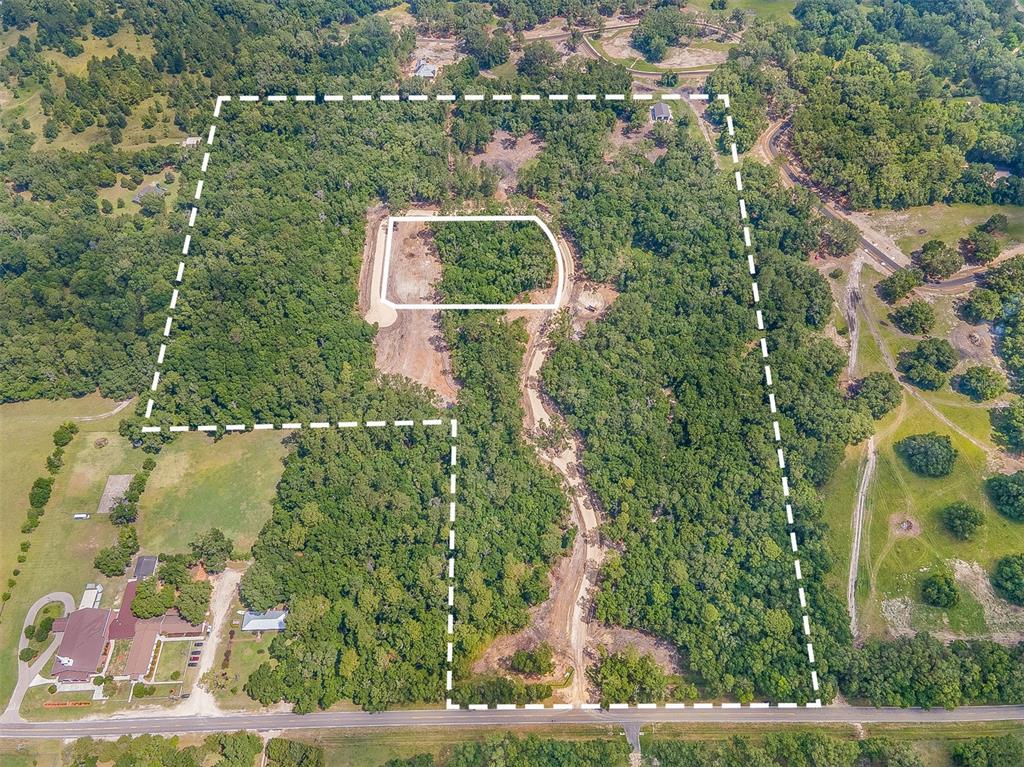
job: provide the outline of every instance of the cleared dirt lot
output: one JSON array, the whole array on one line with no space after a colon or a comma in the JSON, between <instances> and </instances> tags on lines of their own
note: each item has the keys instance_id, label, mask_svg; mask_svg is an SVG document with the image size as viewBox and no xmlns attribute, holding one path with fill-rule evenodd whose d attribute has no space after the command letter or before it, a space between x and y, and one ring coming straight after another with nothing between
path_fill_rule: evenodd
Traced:
<instances>
[{"instance_id":1,"label":"cleared dirt lot","mask_svg":"<svg viewBox=\"0 0 1024 767\"><path fill-rule=\"evenodd\" d=\"M518 138L505 130L498 130L483 152L472 157L471 162L476 168L484 164L496 170L500 176L495 197L500 200L504 200L515 191L518 181L518 173L520 169L539 154L546 144L531 134Z\"/></svg>"},{"instance_id":2,"label":"cleared dirt lot","mask_svg":"<svg viewBox=\"0 0 1024 767\"><path fill-rule=\"evenodd\" d=\"M618 119L609 136L609 147L604 156L606 162L612 161L625 150L631 148L639 148L644 152L644 156L653 163L668 152L666 147L655 146L652 125L649 121L638 130L631 130L628 123Z\"/></svg>"},{"instance_id":3,"label":"cleared dirt lot","mask_svg":"<svg viewBox=\"0 0 1024 767\"><path fill-rule=\"evenodd\" d=\"M459 388L451 373L451 358L440 329L440 312L436 311L399 311L391 324L380 323L374 342L376 368L383 374L401 376L418 383L437 394L443 403L455 402ZM395 228L388 284L388 298L399 303L432 303L438 300L435 285L441 276L441 265L427 227L423 224L405 223ZM367 224L367 239L360 282L360 307L368 321L375 321L371 311L374 307L377 288L373 276L373 263L382 255L384 231L381 226L386 217L386 209L379 207L369 210Z\"/></svg>"},{"instance_id":4,"label":"cleared dirt lot","mask_svg":"<svg viewBox=\"0 0 1024 767\"><path fill-rule=\"evenodd\" d=\"M657 66L663 69L682 69L706 66L715 66L726 61L729 55L726 49L703 47L698 40L693 46L668 48L664 60L657 62ZM643 61L643 54L630 44L631 30L623 29L614 31L601 38L599 42L606 53L614 59Z\"/></svg>"},{"instance_id":5,"label":"cleared dirt lot","mask_svg":"<svg viewBox=\"0 0 1024 767\"><path fill-rule=\"evenodd\" d=\"M459 40L454 38L449 39L437 38L417 37L416 45L404 70L407 75L411 74L417 63L422 60L434 65L441 69L456 63L466 56L458 51Z\"/></svg>"}]
</instances>

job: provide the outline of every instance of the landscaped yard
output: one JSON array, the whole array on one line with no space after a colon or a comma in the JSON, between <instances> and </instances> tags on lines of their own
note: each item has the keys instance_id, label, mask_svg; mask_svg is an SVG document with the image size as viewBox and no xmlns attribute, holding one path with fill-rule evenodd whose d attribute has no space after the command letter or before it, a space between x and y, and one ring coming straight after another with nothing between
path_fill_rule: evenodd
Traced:
<instances>
[{"instance_id":1,"label":"landscaped yard","mask_svg":"<svg viewBox=\"0 0 1024 767\"><path fill-rule=\"evenodd\" d=\"M269 659L268 648L277 632L264 632L261 637L256 633L242 632L240 628L241 616L237 613L243 608L237 600L231 607L230 620L225 623L225 627L218 646L217 656L210 673L212 677L210 685L219 704L224 708L229 710L258 708L259 704L248 697L242 688L251 673L260 665ZM225 655L230 649L230 655L226 667L224 661Z\"/></svg>"},{"instance_id":2,"label":"landscaped yard","mask_svg":"<svg viewBox=\"0 0 1024 767\"><path fill-rule=\"evenodd\" d=\"M181 184L179 174L172 169L175 178L173 182L167 182L166 177L166 171L162 170L154 174L144 175L142 183L134 190L122 186L121 181L127 178L119 175L119 182L113 186L97 189L99 199L110 201L115 208L111 215L134 214L140 212L140 205L132 201L141 188L147 185L159 184L166 192L163 196L165 210L171 210L178 198ZM123 207L117 208L118 200L123 200Z\"/></svg>"},{"instance_id":3,"label":"landscaped yard","mask_svg":"<svg viewBox=\"0 0 1024 767\"><path fill-rule=\"evenodd\" d=\"M172 641L162 641L159 650L159 657L153 681L157 682L180 681L184 676L192 644L192 640L176 640Z\"/></svg>"},{"instance_id":4,"label":"landscaped yard","mask_svg":"<svg viewBox=\"0 0 1024 767\"><path fill-rule=\"evenodd\" d=\"M0 572L6 580L16 568L21 571L0 616L0 699L7 700L16 679L18 639L28 607L39 597L54 591L68 591L77 602L87 581L109 584L105 596L109 601L120 588L120 584L115 588L91 566L97 549L114 541L117 533L107 518L94 514L107 474L138 472L144 457L141 452L132 450L116 431L121 414L94 421L77 421L80 431L66 449L64 465L56 479L50 500L37 530L24 536L19 531L26 518L28 491L36 477L48 476L45 466L46 457L53 450L52 434L59 425L73 416L89 416L108 412L117 404L94 395L79 399L14 403L0 406L0 441L8 448L0 452L0 528L8 533L0 536ZM18 562L21 541L31 542L23 563ZM73 520L71 516L79 511L93 515L89 520ZM96 447L97 440L107 440L105 447Z\"/></svg>"},{"instance_id":5,"label":"landscaped yard","mask_svg":"<svg viewBox=\"0 0 1024 767\"><path fill-rule=\"evenodd\" d=\"M128 657L130 652L131 641L126 639L114 640L110 653L110 659L105 672L107 676L119 676L124 674Z\"/></svg>"},{"instance_id":6,"label":"landscaped yard","mask_svg":"<svg viewBox=\"0 0 1024 767\"><path fill-rule=\"evenodd\" d=\"M283 471L283 459L287 451L279 432L250 432L244 434L230 435L218 441L197 433L181 435L161 452L140 503L139 534L142 547L149 552L184 552L192 538L212 527L219 527L235 544L236 550L247 551L270 514L277 483Z\"/></svg>"},{"instance_id":7,"label":"landscaped yard","mask_svg":"<svg viewBox=\"0 0 1024 767\"><path fill-rule=\"evenodd\" d=\"M33 628L38 629L47 618L54 619L61 617L64 611L63 604L59 602L51 602L38 611L34 620ZM35 635L28 641L28 647L36 651L37 655L49 646L54 638L52 630L40 641Z\"/></svg>"}]
</instances>

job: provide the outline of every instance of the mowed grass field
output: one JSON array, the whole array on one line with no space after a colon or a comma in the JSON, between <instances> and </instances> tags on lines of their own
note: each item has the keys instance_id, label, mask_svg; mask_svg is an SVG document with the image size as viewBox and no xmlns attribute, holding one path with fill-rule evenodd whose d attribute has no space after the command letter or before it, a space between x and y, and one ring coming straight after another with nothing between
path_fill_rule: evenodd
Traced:
<instances>
[{"instance_id":1,"label":"mowed grass field","mask_svg":"<svg viewBox=\"0 0 1024 767\"><path fill-rule=\"evenodd\" d=\"M221 633L216 656L212 669L215 678L212 684L212 692L223 710L255 710L260 708L261 704L249 697L243 690L243 686L253 672L263 663L269 660L269 646L278 632L241 632L241 612L244 608L239 600L235 599L230 607L229 620L225 622ZM225 656L230 649L230 654L226 667L224 662Z\"/></svg>"},{"instance_id":2,"label":"mowed grass field","mask_svg":"<svg viewBox=\"0 0 1024 767\"><path fill-rule=\"evenodd\" d=\"M947 567L951 560L975 561L988 572L999 557L1024 550L1024 525L1012 522L993 511L983 491L982 479L986 474L986 456L979 448L947 427L917 401L907 398L902 412L879 442L876 473L868 494L869 518L861 561L868 567L873 587L861 616L872 633L882 633L885 625L874 620L880 617L883 600L905 597L915 602L911 628L947 629L959 634L984 635L987 630L980 606L967 589L961 588L961 604L947 612L919 605L919 583L924 576ZM909 470L895 451L895 443L907 436L932 431L949 435L959 454L954 470L947 478L922 477ZM959 541L947 532L941 522L941 509L956 501L964 501L982 510L986 521L971 541ZM907 520L913 526L902 531L898 526Z\"/></svg>"},{"instance_id":3,"label":"mowed grass field","mask_svg":"<svg viewBox=\"0 0 1024 767\"><path fill-rule=\"evenodd\" d=\"M876 424L877 467L867 495L867 514L860 555L856 596L862 635L883 635L891 627L882 612L885 600L910 600L894 612L896 629L944 631L949 635L979 636L1016 629L1009 625L987 626L981 602L962 583L960 605L948 611L922 605L919 594L920 581L930 573L951 568L955 560L976 564L988 572L999 557L1024 550L1024 524L1012 522L994 511L984 493L983 479L991 474L988 453L996 454L987 404L979 406L947 386L935 393L915 389L925 402L905 392L901 406ZM824 491L826 520L831 528L830 544L836 556L836 566L827 581L844 603L852 540L852 518L866 450L864 446L849 447L844 461ZM861 278L861 318L855 378L888 369L881 348L863 318L869 312L882 343L893 358L915 346L918 339L901 334L887 319L891 310L873 291L881 275L866 267ZM950 436L959 456L951 476L929 479L912 473L895 451L895 444L906 436L933 431ZM946 531L939 516L944 506L962 500L982 510L986 522L971 541L958 541ZM939 318L934 334L944 337L956 322L953 299L945 297L933 302ZM957 425L952 429L940 416Z\"/></svg>"},{"instance_id":4,"label":"mowed grass field","mask_svg":"<svg viewBox=\"0 0 1024 767\"><path fill-rule=\"evenodd\" d=\"M0 763L7 767L61 767L63 745L60 741L52 740L33 740L17 741L5 739L0 741Z\"/></svg>"},{"instance_id":5,"label":"mowed grass field","mask_svg":"<svg viewBox=\"0 0 1024 767\"><path fill-rule=\"evenodd\" d=\"M283 444L280 432L249 432L229 435L218 441L199 433L183 434L162 450L141 501L138 528L143 547L148 553L183 552L192 538L212 527L218 527L234 541L236 551L248 551L269 514L288 448Z\"/></svg>"},{"instance_id":6,"label":"mowed grass field","mask_svg":"<svg viewBox=\"0 0 1024 767\"><path fill-rule=\"evenodd\" d=\"M952 245L965 236L976 226L995 214L1000 213L1007 216L1009 223L1008 233L1002 241L1005 248L1024 241L1024 206L980 205L959 203L952 205L941 204L915 207L900 211L880 211L869 214L874 223L891 236L905 253L909 254L918 249L925 242L932 239L940 239Z\"/></svg>"}]
</instances>

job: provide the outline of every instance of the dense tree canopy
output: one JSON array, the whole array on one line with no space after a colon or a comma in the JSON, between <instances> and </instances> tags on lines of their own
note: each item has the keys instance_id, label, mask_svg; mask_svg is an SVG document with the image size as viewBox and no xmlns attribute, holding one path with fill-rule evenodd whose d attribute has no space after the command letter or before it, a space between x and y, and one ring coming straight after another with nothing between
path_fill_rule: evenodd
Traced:
<instances>
[{"instance_id":1,"label":"dense tree canopy","mask_svg":"<svg viewBox=\"0 0 1024 767\"><path fill-rule=\"evenodd\" d=\"M931 432L926 434L911 435L896 443L895 449L913 471L924 476L935 477L947 476L951 471L957 456L957 451L953 446L949 436Z\"/></svg>"},{"instance_id":2,"label":"dense tree canopy","mask_svg":"<svg viewBox=\"0 0 1024 767\"><path fill-rule=\"evenodd\" d=\"M443 267L442 294L447 303L513 303L526 292L550 285L555 263L555 255L551 245L539 227L532 223L458 222L431 225Z\"/></svg>"},{"instance_id":3,"label":"dense tree canopy","mask_svg":"<svg viewBox=\"0 0 1024 767\"><path fill-rule=\"evenodd\" d=\"M611 147L611 129L645 120L646 111L628 101L423 104L408 109L372 102L349 108L224 104L156 408L162 419L195 424L437 413L429 395L375 374L371 328L356 315L356 289L367 208L382 201L395 213L419 202L452 207L487 197L494 180L465 156L487 145L497 128L543 141L541 156L520 170L513 206L531 196L572 240L587 278L611 282L620 295L605 317L577 335L564 326L542 378L584 442L583 471L608 522L602 533L612 543L596 604L596 620L651 632L677 646L688 683L665 680L666 690L745 700L830 700L840 684L852 699L899 705L1021 700L1020 653L982 643L946 647L926 637L851 649L844 608L822 583L832 563L816 489L830 479L846 448L899 400L896 382L869 376L848 399L837 389L845 358L821 333L833 309L829 285L801 259L839 237L814 213L810 195L779 188L773 171L749 163L744 170L745 198L757 244L763 310L776 377L808 609L814 617L822 691L812 691L796 594L778 587L793 580L777 472L732 178L721 175L685 115L658 137L665 155L653 163L638 149ZM107 6L11 0L3 4L4 23L24 31L34 23L39 44L16 42L0 73L8 83L40 87L50 139L94 119L109 140L81 152L34 150L30 127L3 126L0 274L0 397L5 401L101 392L120 399L147 387L173 285L174 264L153 255L180 252L188 209L184 196L136 215L101 213L98 190L172 168L185 190L198 180L202 154L171 146L128 152L114 148L118 130L142 101L161 94L181 130L205 135L214 93L444 91L616 93L631 88L627 71L598 62L559 65L540 47L514 73L479 79L479 68L507 60L512 38L476 3L414 2L417 18L459 32L472 59L447 68L436 84L399 80L414 37L370 16L391 0L217 4L209 0L127 3L113 16ZM245 688L262 703L288 699L302 712L350 698L368 709L443 698L447 443L442 433L417 429L299 434L241 592L257 610L286 604L290 620ZM873 9L815 1L800 5L801 34L770 30L708 79L711 93L730 93L738 143L749 148L773 110L795 105L794 146L819 179L858 205L906 205L938 199L1007 200L1024 193L1014 181L993 182L995 161L1017 168L1018 107L948 100L944 81L981 86L992 72L1015 68L982 33L990 57L938 64L899 44L905 36L938 51L946 42L887 19L895 2ZM522 326L480 314L446 316L443 331L462 390L451 413L462 425L454 699L467 702L544 699L551 687L470 674L470 663L495 635L521 629L547 593L548 568L571 544L562 489L522 440L519 378L525 337ZM528 265L529 279L502 284L493 251L461 233L450 240L448 267L468 254L485 277L446 268L442 291L494 288L508 296L541 284L539 250L516 237L493 242L501 257ZM1011 372L1024 369L1020 308L1023 258L993 268L973 302L979 319L1005 322L1000 349ZM75 55L85 24L102 36L124 26L154 39L151 60L120 53L58 83L40 51L49 46ZM604 663L601 685L640 699L663 689L648 663ZM564 12L581 21L598 6L513 0L493 7L515 29ZM907 377L941 387L957 359L939 342L924 341L908 356ZM159 576L184 615L198 617L207 595L189 579L184 561L164 557ZM121 576L139 545L132 526L95 559L105 575ZM213 534L188 555L217 571L231 554L230 543ZM1020 505L1014 479L989 483L995 504L1010 517ZM886 299L896 301L920 283L924 271L910 270L883 282ZM122 432L156 450L163 438L139 432L143 401ZM724 124L725 106L712 100L708 118ZM990 93L1001 101L1017 87L1009 79ZM939 22L915 6L914 11L934 33ZM939 21L953 21L961 6L950 3ZM990 10L967 6L994 29ZM143 602L167 599L154 585ZM620 755L601 751L593 758L608 764ZM935 276L950 264L922 263Z\"/></svg>"}]
</instances>

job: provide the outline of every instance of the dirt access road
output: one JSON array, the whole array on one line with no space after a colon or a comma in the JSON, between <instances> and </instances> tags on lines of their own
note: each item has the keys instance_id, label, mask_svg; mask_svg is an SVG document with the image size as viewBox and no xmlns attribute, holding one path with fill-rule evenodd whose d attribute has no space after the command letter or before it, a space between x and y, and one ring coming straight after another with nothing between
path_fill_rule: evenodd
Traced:
<instances>
[{"instance_id":1,"label":"dirt access road","mask_svg":"<svg viewBox=\"0 0 1024 767\"><path fill-rule=\"evenodd\" d=\"M541 390L540 370L551 351L549 334L552 312L516 310L506 313L508 321L524 319L528 334L521 379L524 428L541 460L559 472L577 531L572 551L551 569L549 599L532 610L529 626L519 633L496 638L474 666L481 671L499 668L516 649L548 641L555 651L556 671L551 681L558 684L572 668L571 684L556 691L565 702L578 703L589 701L586 677L588 638L587 623L591 608L591 595L604 554L597 531L600 520L597 506L589 494L581 469L582 445L574 434L556 448L546 448L545 434L556 428L562 434L571 434L551 403L546 402ZM377 367L381 372L405 376L435 391L445 401L455 401L458 389L450 374L450 358L438 328L439 312L398 311L381 302L387 209L380 207L369 211L363 264L360 277L360 309L367 321L379 325L375 345ZM429 297L431 282L439 277L440 264L424 245L417 231L401 232L401 241L392 258L405 260L393 262L388 279L389 298L418 301ZM560 259L566 272L562 296L568 296L579 323L598 318L603 307L614 300L614 292L603 286L587 286L575 279L575 266L568 243L556 236ZM533 304L550 300L546 289L531 297ZM432 211L416 210L417 215L427 215Z\"/></svg>"},{"instance_id":2,"label":"dirt access road","mask_svg":"<svg viewBox=\"0 0 1024 767\"><path fill-rule=\"evenodd\" d=\"M820 211L828 217L849 222L857 228L861 247L885 274L911 266L911 260L888 234L878 229L866 214L846 209L833 200L827 199L820 188L814 184L799 166L788 147L786 131L790 128L789 120L774 120L749 151L750 155L768 164L778 164L783 183L788 186L800 185L813 192L818 199ZM981 276L989 269L1024 252L1024 243L1003 251L993 262L986 265L970 266L961 270L949 279L922 284L917 290L927 293L953 295L967 292L975 286Z\"/></svg>"},{"instance_id":3,"label":"dirt access road","mask_svg":"<svg viewBox=\"0 0 1024 767\"><path fill-rule=\"evenodd\" d=\"M555 671L545 679L556 686L555 694L561 702L580 703L589 701L586 673L588 658L588 626L592 594L604 554L597 531L600 521L598 508L587 487L581 466L582 446L577 435L573 434L553 405L542 393L540 370L552 350L549 334L552 326L552 313L512 311L505 315L509 321L524 320L528 336L521 375L521 400L524 411L524 429L539 458L559 474L577 532L570 555L556 563L549 575L549 599L531 610L528 627L515 634L498 637L474 664L474 671L483 672L501 668L515 650L534 646L544 641L554 649ZM588 288L575 279L575 265L569 246L561 237L556 237L566 268L565 296L571 296L567 304L571 313L581 314L589 321L601 313L596 307L605 305L615 298L593 287ZM557 687L571 668L573 677L566 687ZM552 434L569 435L562 438L551 438Z\"/></svg>"}]
</instances>

